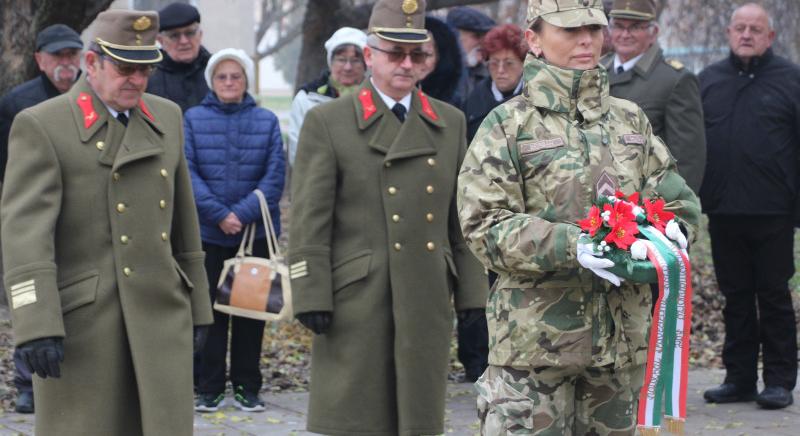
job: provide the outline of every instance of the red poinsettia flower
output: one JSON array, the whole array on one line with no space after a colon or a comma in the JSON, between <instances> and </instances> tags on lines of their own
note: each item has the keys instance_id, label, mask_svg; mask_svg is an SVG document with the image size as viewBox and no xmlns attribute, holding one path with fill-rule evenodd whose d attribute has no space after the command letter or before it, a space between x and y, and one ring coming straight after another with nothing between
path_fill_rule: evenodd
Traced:
<instances>
[{"instance_id":1,"label":"red poinsettia flower","mask_svg":"<svg viewBox=\"0 0 800 436\"><path fill-rule=\"evenodd\" d=\"M634 204L634 205L638 205L639 204L640 196L639 192L635 192L626 198L625 194L618 190L615 193L615 197L619 199L626 200Z\"/></svg>"},{"instance_id":2,"label":"red poinsettia flower","mask_svg":"<svg viewBox=\"0 0 800 436\"><path fill-rule=\"evenodd\" d=\"M629 220L621 220L613 227L611 231L603 240L610 244L613 243L619 248L626 251L632 243L636 241L635 235L639 233L639 232L636 222Z\"/></svg>"},{"instance_id":3,"label":"red poinsettia flower","mask_svg":"<svg viewBox=\"0 0 800 436\"><path fill-rule=\"evenodd\" d=\"M644 202L647 218L651 225L663 233L665 232L665 227L668 222L674 218L674 213L664 210L665 201L662 199L658 199L654 202L648 200Z\"/></svg>"},{"instance_id":4,"label":"red poinsettia flower","mask_svg":"<svg viewBox=\"0 0 800 436\"><path fill-rule=\"evenodd\" d=\"M633 213L633 208L630 203L618 201L612 206L608 204L604 204L604 211L610 212L610 216L608 222L609 226L614 227L619 223L625 221L631 221L635 220L635 216Z\"/></svg>"},{"instance_id":5,"label":"red poinsettia flower","mask_svg":"<svg viewBox=\"0 0 800 436\"><path fill-rule=\"evenodd\" d=\"M580 226L583 231L589 232L590 236L595 236L596 232L599 230L603 223L602 219L600 215L600 211L598 207L593 205L590 209L589 213L587 218L582 220L578 221L578 225Z\"/></svg>"}]
</instances>

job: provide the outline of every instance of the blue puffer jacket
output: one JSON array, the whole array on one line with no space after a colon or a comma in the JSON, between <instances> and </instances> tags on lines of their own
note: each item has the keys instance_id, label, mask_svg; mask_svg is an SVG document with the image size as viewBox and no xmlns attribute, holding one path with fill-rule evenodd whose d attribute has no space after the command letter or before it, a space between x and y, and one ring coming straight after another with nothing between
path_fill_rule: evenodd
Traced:
<instances>
[{"instance_id":1,"label":"blue puffer jacket","mask_svg":"<svg viewBox=\"0 0 800 436\"><path fill-rule=\"evenodd\" d=\"M276 231L280 232L280 214L278 205L284 185L285 162L278 118L270 111L259 107L248 93L241 103L223 104L212 90L206 96L200 105L189 109L185 114L184 124L185 134L185 152L191 176L201 227L201 235L204 242L225 246L235 246L241 242L241 233L234 236L225 235L218 225L230 212L234 213L244 225L258 221L257 239L265 236L257 197L253 191L260 189L265 195Z\"/></svg>"}]
</instances>

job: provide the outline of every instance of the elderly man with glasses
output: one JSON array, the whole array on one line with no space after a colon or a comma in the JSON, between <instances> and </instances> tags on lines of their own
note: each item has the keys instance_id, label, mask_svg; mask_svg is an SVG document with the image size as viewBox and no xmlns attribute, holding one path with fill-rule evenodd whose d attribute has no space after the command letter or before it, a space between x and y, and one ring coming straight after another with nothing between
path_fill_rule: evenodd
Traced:
<instances>
[{"instance_id":1,"label":"elderly man with glasses","mask_svg":"<svg viewBox=\"0 0 800 436\"><path fill-rule=\"evenodd\" d=\"M159 21L155 12L109 10L98 15L85 63L86 73L68 92L19 113L12 124L9 143L9 162L2 199L2 244L6 286L15 336L22 359L32 372L36 403L35 434L48 435L192 435L192 350L201 347L209 324L213 321L197 215L184 151L181 112L174 103L144 93L152 65L162 58L154 43Z\"/></svg>"},{"instance_id":2,"label":"elderly man with glasses","mask_svg":"<svg viewBox=\"0 0 800 436\"><path fill-rule=\"evenodd\" d=\"M211 55L201 44L203 34L200 25L200 13L195 7L185 3L172 3L159 10L160 29L156 39L161 46L163 59L157 66L149 81L147 92L166 98L178 104L184 113L188 108L199 105L209 90L204 76L204 72Z\"/></svg>"},{"instance_id":3,"label":"elderly man with glasses","mask_svg":"<svg viewBox=\"0 0 800 436\"><path fill-rule=\"evenodd\" d=\"M289 256L295 317L315 334L313 339L308 430L331 435L444 434L445 395L453 306L464 322L474 322L484 310L488 287L484 270L465 245L455 211L456 176L466 149L466 124L462 112L415 89L428 55L421 46L429 38L424 25L425 0L379 0L372 10L364 59L372 73L353 94L315 107L307 113L299 138L292 185L293 202Z\"/></svg>"},{"instance_id":4,"label":"elderly man with glasses","mask_svg":"<svg viewBox=\"0 0 800 436\"><path fill-rule=\"evenodd\" d=\"M656 7L653 0L615 0L610 11L610 35L614 51L603 58L600 63L609 70L610 92L612 96L630 100L638 104L645 112L653 128L654 133L663 140L676 160L679 173L696 194L699 190L704 173L706 150L702 105L697 77L676 60L665 59L657 41L659 27L656 21Z\"/></svg>"}]
</instances>

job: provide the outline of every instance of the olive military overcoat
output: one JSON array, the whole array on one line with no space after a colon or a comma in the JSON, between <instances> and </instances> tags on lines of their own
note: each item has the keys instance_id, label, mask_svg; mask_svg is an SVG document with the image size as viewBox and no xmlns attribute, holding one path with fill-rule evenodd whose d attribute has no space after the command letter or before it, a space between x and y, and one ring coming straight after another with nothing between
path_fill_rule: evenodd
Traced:
<instances>
[{"instance_id":1,"label":"olive military overcoat","mask_svg":"<svg viewBox=\"0 0 800 436\"><path fill-rule=\"evenodd\" d=\"M488 287L484 270L465 245L456 216L455 195L457 174L466 149L464 116L454 108L415 91L406 120L402 125L387 107L368 79L356 93L313 108L305 119L299 140L292 190L293 202L289 251L295 314L313 311L333 311L331 330L314 338L308 428L315 432L338 435L413 435L442 433L450 340L453 330L451 297L457 310L484 308Z\"/></svg>"},{"instance_id":2,"label":"olive military overcoat","mask_svg":"<svg viewBox=\"0 0 800 436\"><path fill-rule=\"evenodd\" d=\"M666 60L658 44L653 44L636 63L632 69L619 74L613 71L614 53L608 54L601 60L601 64L609 71L610 92L612 96L633 101L643 109L653 128L653 132L663 140L677 162L678 172L694 192L698 193L704 175L706 155L705 130L698 80L695 75L676 60Z\"/></svg>"},{"instance_id":3,"label":"olive military overcoat","mask_svg":"<svg viewBox=\"0 0 800 436\"><path fill-rule=\"evenodd\" d=\"M183 134L180 109L173 103L145 93L140 106L131 110L127 129L111 115L83 77L67 93L26 110L16 117L10 133L9 159L2 199L2 244L6 286L17 344L44 337L64 337L64 358L60 379L33 377L36 406L35 428L38 435L188 435L192 434L192 327L213 322L194 201L183 151Z\"/></svg>"}]
</instances>

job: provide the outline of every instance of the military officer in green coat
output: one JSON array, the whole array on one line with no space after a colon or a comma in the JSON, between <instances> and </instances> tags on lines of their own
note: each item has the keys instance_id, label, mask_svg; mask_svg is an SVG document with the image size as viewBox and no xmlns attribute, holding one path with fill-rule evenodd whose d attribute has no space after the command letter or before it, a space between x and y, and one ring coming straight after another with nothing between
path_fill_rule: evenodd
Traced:
<instances>
[{"instance_id":1,"label":"military officer in green coat","mask_svg":"<svg viewBox=\"0 0 800 436\"><path fill-rule=\"evenodd\" d=\"M654 133L664 141L676 161L679 173L696 194L699 190L705 168L706 150L702 105L697 77L678 61L665 59L657 41L659 27L656 21L656 7L653 0L615 0L610 11L610 35L614 50L601 60L601 64L609 71L610 91L612 96L630 100L638 104L644 111L652 125Z\"/></svg>"},{"instance_id":2,"label":"military officer in green coat","mask_svg":"<svg viewBox=\"0 0 800 436\"><path fill-rule=\"evenodd\" d=\"M414 88L427 55L421 44L428 39L424 24L424 0L380 0L372 10L364 56L372 75L352 95L316 107L307 114L299 139L293 188L289 255L295 316L314 332L308 429L314 432L337 435L415 435L443 433L448 356L453 327L451 299L459 315L469 319L483 311L487 292L485 271L465 246L455 211L456 176L465 152L466 125L463 115L453 107L429 97Z\"/></svg>"},{"instance_id":3,"label":"military officer in green coat","mask_svg":"<svg viewBox=\"0 0 800 436\"><path fill-rule=\"evenodd\" d=\"M38 375L33 378L36 403L35 432L40 435L192 435L192 365L193 327L211 324L212 316L191 184L183 151L183 134L180 109L173 103L144 93L151 67L161 56L154 43L159 21L155 12L113 10L100 13L95 23L96 32L85 56L86 74L66 93L19 113L11 127L8 164L2 198L2 233L5 280L15 337L26 363Z\"/></svg>"}]
</instances>

